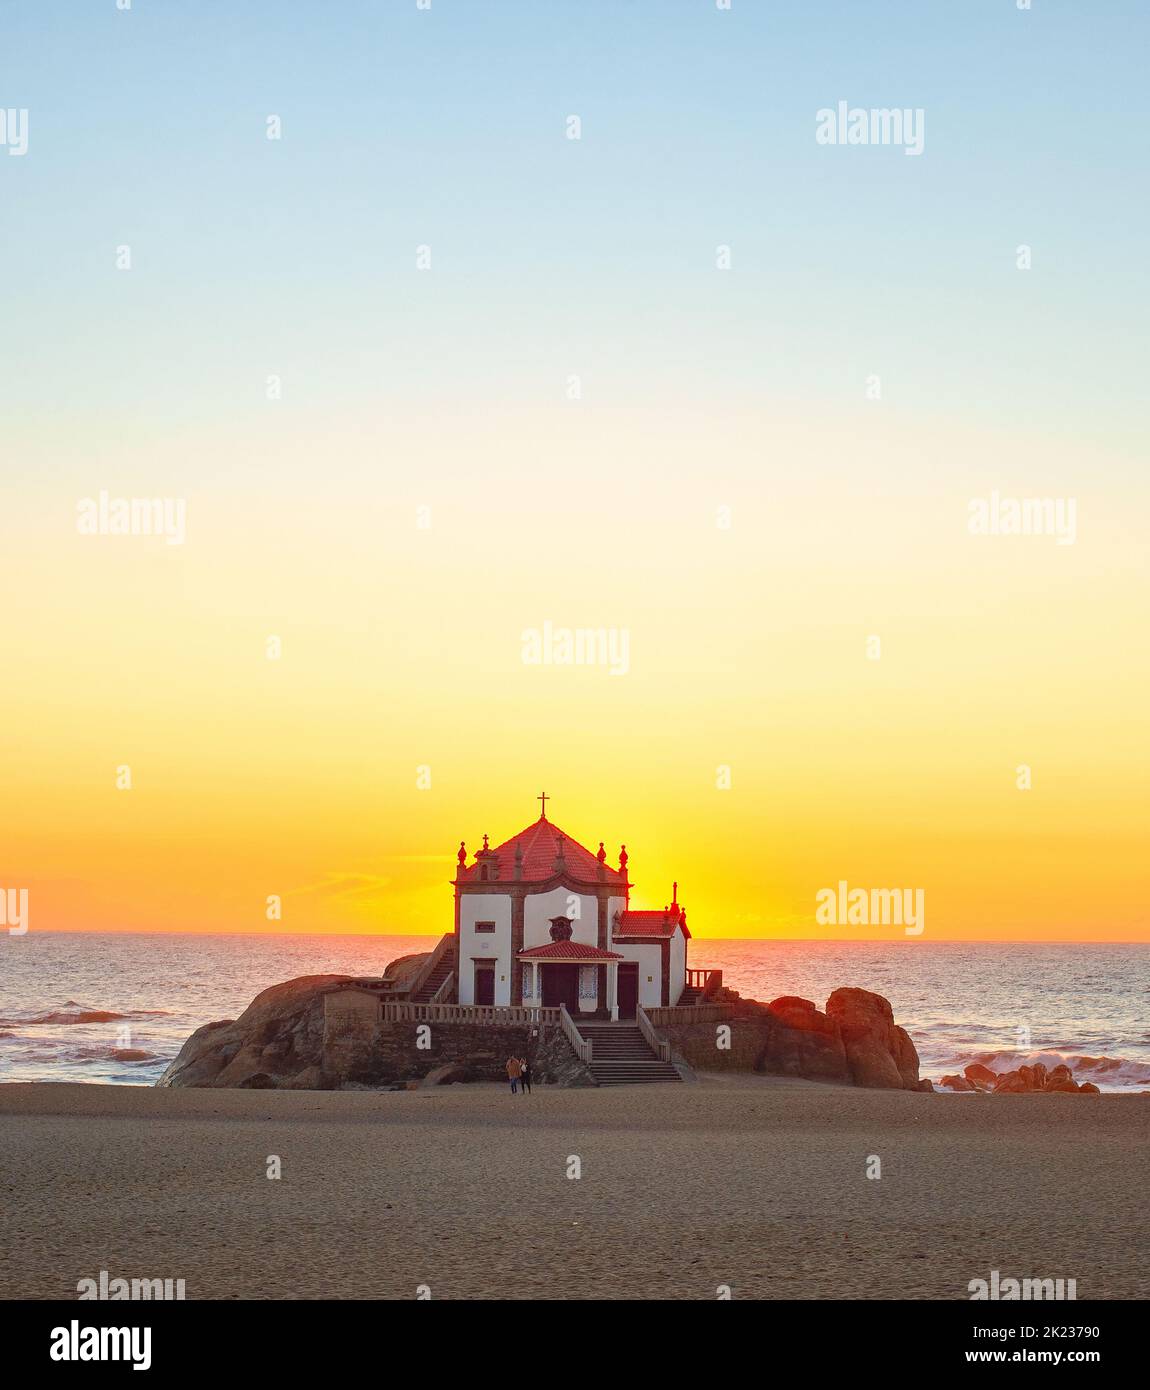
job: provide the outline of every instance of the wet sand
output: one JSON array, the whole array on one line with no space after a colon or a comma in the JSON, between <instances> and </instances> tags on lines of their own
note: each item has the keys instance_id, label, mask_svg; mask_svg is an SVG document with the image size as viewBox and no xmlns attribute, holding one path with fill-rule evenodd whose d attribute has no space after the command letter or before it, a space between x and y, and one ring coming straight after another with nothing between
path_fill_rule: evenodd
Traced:
<instances>
[{"instance_id":1,"label":"wet sand","mask_svg":"<svg viewBox=\"0 0 1150 1390\"><path fill-rule=\"evenodd\" d=\"M495 1086L454 1086L404 1093L181 1090L46 1084L0 1086L0 1297L75 1299L78 1279L98 1276L183 1279L192 1298L415 1298L422 1284L437 1298L714 1299L725 1284L735 1298L968 1298L968 1281L989 1276L1076 1278L1079 1299L1148 1297L1146 1205L1150 1096L956 1096L870 1091L748 1076L672 1085L577 1091L542 1087L523 1099ZM881 1159L881 1179L866 1177L869 1155ZM278 1181L266 1176L271 1154L283 1165Z\"/></svg>"}]
</instances>

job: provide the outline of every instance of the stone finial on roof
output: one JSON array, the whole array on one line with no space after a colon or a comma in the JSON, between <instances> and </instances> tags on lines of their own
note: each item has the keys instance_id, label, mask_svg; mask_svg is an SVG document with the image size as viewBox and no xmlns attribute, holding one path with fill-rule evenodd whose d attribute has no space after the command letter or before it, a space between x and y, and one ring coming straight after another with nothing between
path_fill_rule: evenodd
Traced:
<instances>
[{"instance_id":1,"label":"stone finial on roof","mask_svg":"<svg viewBox=\"0 0 1150 1390\"><path fill-rule=\"evenodd\" d=\"M465 865L467 856L465 846L465 842L461 840L459 850L457 854L457 858L458 862L461 867Z\"/></svg>"},{"instance_id":2,"label":"stone finial on roof","mask_svg":"<svg viewBox=\"0 0 1150 1390\"><path fill-rule=\"evenodd\" d=\"M606 854L603 841L600 841L598 851L596 857L601 865L605 863L606 858Z\"/></svg>"},{"instance_id":3,"label":"stone finial on roof","mask_svg":"<svg viewBox=\"0 0 1150 1390\"><path fill-rule=\"evenodd\" d=\"M629 857L626 850L626 846L624 843L621 847L619 859L619 872L626 875L627 866Z\"/></svg>"}]
</instances>

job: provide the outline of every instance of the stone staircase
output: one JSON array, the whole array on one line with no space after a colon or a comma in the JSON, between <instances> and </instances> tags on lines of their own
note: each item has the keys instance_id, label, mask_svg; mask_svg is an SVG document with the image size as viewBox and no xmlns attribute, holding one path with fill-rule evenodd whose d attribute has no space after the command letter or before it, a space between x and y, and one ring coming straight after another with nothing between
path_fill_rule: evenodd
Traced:
<instances>
[{"instance_id":1,"label":"stone staircase","mask_svg":"<svg viewBox=\"0 0 1150 1390\"><path fill-rule=\"evenodd\" d=\"M411 997L412 1002L425 1003L431 1002L440 987L452 973L454 966L454 948L452 944L445 947L437 963L422 984Z\"/></svg>"},{"instance_id":2,"label":"stone staircase","mask_svg":"<svg viewBox=\"0 0 1150 1390\"><path fill-rule=\"evenodd\" d=\"M692 1006L697 1004L701 995L701 990L697 987L693 985L685 985L678 1001L678 1006Z\"/></svg>"},{"instance_id":3,"label":"stone staircase","mask_svg":"<svg viewBox=\"0 0 1150 1390\"><path fill-rule=\"evenodd\" d=\"M589 1069L598 1086L638 1084L661 1082L678 1082L682 1079L674 1066L657 1058L637 1025L625 1023L589 1023L580 1021L577 1025L580 1035L592 1043L592 1058Z\"/></svg>"}]
</instances>

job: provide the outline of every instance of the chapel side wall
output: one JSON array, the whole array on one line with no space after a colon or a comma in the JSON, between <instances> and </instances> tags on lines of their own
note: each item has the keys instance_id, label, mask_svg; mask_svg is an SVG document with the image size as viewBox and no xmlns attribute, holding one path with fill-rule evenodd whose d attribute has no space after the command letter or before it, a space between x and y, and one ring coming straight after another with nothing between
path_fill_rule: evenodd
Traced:
<instances>
[{"instance_id":1,"label":"chapel side wall","mask_svg":"<svg viewBox=\"0 0 1150 1390\"><path fill-rule=\"evenodd\" d=\"M611 947L626 960L638 962L638 1004L645 1008L662 1006L662 947L658 944L616 943Z\"/></svg>"},{"instance_id":2,"label":"chapel side wall","mask_svg":"<svg viewBox=\"0 0 1150 1390\"><path fill-rule=\"evenodd\" d=\"M460 898L459 915L458 1000L459 1004L474 1004L474 959L492 959L495 963L495 1004L510 1004L512 949L512 901L509 895L496 893L463 893ZM495 933L476 933L473 925L479 921L495 921Z\"/></svg>"}]
</instances>

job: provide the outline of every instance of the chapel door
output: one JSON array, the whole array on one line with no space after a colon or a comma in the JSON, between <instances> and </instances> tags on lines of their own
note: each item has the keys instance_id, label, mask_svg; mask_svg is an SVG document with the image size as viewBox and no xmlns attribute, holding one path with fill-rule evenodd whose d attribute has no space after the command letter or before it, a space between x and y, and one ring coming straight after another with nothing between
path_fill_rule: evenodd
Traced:
<instances>
[{"instance_id":1,"label":"chapel door","mask_svg":"<svg viewBox=\"0 0 1150 1390\"><path fill-rule=\"evenodd\" d=\"M569 1013L574 1014L578 1011L578 965L564 964L547 964L543 966L543 1002L545 1007L557 1008L561 1004L566 1005Z\"/></svg>"},{"instance_id":2,"label":"chapel door","mask_svg":"<svg viewBox=\"0 0 1150 1390\"><path fill-rule=\"evenodd\" d=\"M474 995L476 1005L494 1005L495 999L495 972L493 967L477 964L475 968Z\"/></svg>"},{"instance_id":3,"label":"chapel door","mask_svg":"<svg viewBox=\"0 0 1150 1390\"><path fill-rule=\"evenodd\" d=\"M635 1019L638 1002L638 962L622 962L618 967L618 980L617 985L619 1019Z\"/></svg>"}]
</instances>

